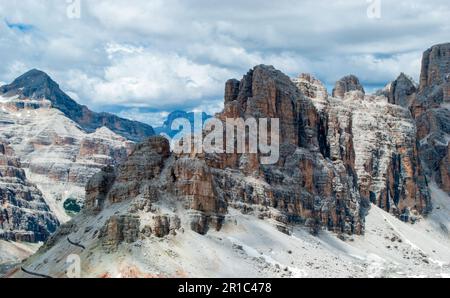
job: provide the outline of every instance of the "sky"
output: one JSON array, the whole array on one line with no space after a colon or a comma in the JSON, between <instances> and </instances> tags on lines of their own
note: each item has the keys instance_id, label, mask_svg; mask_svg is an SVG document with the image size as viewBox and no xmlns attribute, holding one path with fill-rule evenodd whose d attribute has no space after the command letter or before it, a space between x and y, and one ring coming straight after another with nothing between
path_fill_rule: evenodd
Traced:
<instances>
[{"instance_id":1,"label":"sky","mask_svg":"<svg viewBox=\"0 0 450 298\"><path fill-rule=\"evenodd\" d=\"M189 0L95 0L0 0L0 83L9 82L29 69L36 68L47 72L72 98L96 111L105 111L158 126L171 110L218 112L223 108L224 83L231 78L240 79L249 69L258 64L272 65L292 77L305 72L314 74L331 89L336 80L349 73L358 76L367 90L371 91L385 85L403 72L418 80L422 52L434 44L450 42L450 0L411 1L379 0L307 0L303 1L293 0Z\"/></svg>"}]
</instances>

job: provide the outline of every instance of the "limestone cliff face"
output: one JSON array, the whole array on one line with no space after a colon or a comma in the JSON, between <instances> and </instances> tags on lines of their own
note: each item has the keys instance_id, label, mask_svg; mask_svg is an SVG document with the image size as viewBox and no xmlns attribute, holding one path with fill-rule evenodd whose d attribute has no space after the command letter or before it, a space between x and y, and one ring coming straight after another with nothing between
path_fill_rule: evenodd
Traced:
<instances>
[{"instance_id":1,"label":"limestone cliff face","mask_svg":"<svg viewBox=\"0 0 450 298\"><path fill-rule=\"evenodd\" d=\"M434 46L423 53L422 68L420 79L420 88L415 100L411 106L411 110L416 119L418 130L418 138L420 141L420 152L422 159L426 165L429 175L434 176L438 184L449 193L450 186L448 161L449 159L450 120L450 43Z\"/></svg>"},{"instance_id":2,"label":"limestone cliff face","mask_svg":"<svg viewBox=\"0 0 450 298\"><path fill-rule=\"evenodd\" d=\"M448 167L448 143L450 139L450 66L450 43L433 46L423 53L422 64L419 87L415 86L412 81L402 74L384 90L380 91L380 94L386 95L391 102L410 109L412 116L414 117L417 128L417 139L419 143L419 156L424 166L424 170L429 179L434 179L442 189L448 192L450 185Z\"/></svg>"},{"instance_id":3,"label":"limestone cliff face","mask_svg":"<svg viewBox=\"0 0 450 298\"><path fill-rule=\"evenodd\" d=\"M389 103L399 105L405 107L409 107L414 99L418 88L412 79L403 73L401 73L397 79L387 85L384 89L377 92L376 95L382 95L388 98Z\"/></svg>"},{"instance_id":4,"label":"limestone cliff face","mask_svg":"<svg viewBox=\"0 0 450 298\"><path fill-rule=\"evenodd\" d=\"M211 170L206 164L204 160L182 156L171 155L169 143L164 137L153 137L137 146L131 155L117 170L106 168L91 179L87 186L86 205L86 211L95 214L125 201L131 206L128 213L123 215L126 217L130 214L146 214L137 218L136 233L151 236L163 237L181 228L181 216L184 225L201 234L206 234L209 228L220 229L226 213L226 205L218 191ZM116 218L107 223L103 235L111 235L110 229L117 230L122 221Z\"/></svg>"},{"instance_id":5,"label":"limestone cliff face","mask_svg":"<svg viewBox=\"0 0 450 298\"><path fill-rule=\"evenodd\" d=\"M260 162L262 153L198 154L172 154L165 138L154 137L138 145L125 162L116 169L110 166L94 176L86 186L86 208L83 216L96 217L101 216L105 220L99 236L105 251L113 251L122 243L132 242L139 238L160 237L181 233L186 229L191 229L204 235L212 229L220 230L232 210L271 220L281 232L289 234L291 225L304 224L314 233L324 228L340 234L364 234L364 218L371 202L407 221L412 221L430 209L429 195L416 150L416 132L414 122L408 110L397 105L389 104L385 96L366 96L361 90L346 91L342 98L329 97L322 83L309 74L292 80L272 67L260 65L249 71L240 81L231 80L226 83L224 112L217 115L218 119L255 117L280 118L280 158L276 164L265 165ZM115 213L111 216L111 210L123 210ZM125 213L121 206L128 206Z\"/></svg>"},{"instance_id":6,"label":"limestone cliff face","mask_svg":"<svg viewBox=\"0 0 450 298\"><path fill-rule=\"evenodd\" d=\"M178 155L170 153L168 142L160 137L150 139L139 145L122 165L115 169L107 168L90 180L86 189L86 212L96 215L126 202L131 206L129 212L122 216L139 215L139 235L161 237L186 228L205 235L210 229L220 230L231 208L244 213L273 220L280 231L290 233L290 225L304 223L314 232L326 228L337 233L360 234L364 232L364 213L367 206L363 206L356 183L356 176L353 164L338 160L329 160L321 153L322 147L320 138L326 138L320 113L315 108L310 98L304 95L289 78L272 67L260 65L251 70L240 82L230 81L226 84L225 109L217 118L255 117L280 118L281 157L277 164L263 166L260 162L261 154L200 154ZM117 226L125 221L116 219L105 223L103 235L107 235L108 248L112 239L123 239L120 233L116 235Z\"/></svg>"},{"instance_id":7,"label":"limestone cliff face","mask_svg":"<svg viewBox=\"0 0 450 298\"><path fill-rule=\"evenodd\" d=\"M447 151L445 156L441 161L439 167L439 171L437 174L437 180L439 184L440 184L443 190L449 193L450 193L450 144L448 144Z\"/></svg>"},{"instance_id":8,"label":"limestone cliff face","mask_svg":"<svg viewBox=\"0 0 450 298\"><path fill-rule=\"evenodd\" d=\"M334 161L343 161L349 170L354 170L357 178L356 184L358 188L364 204L371 202L406 221L413 220L420 214L424 214L431 210L431 204L426 181L419 159L416 143L416 134L415 123L408 110L388 103L388 97L366 95L362 92L357 90L349 90L338 98L325 96L323 92L312 94L311 98L315 105L326 115L327 139L326 143L329 148L329 157ZM301 75L299 79L294 80L301 90L323 90L323 84L307 75ZM393 92L395 99L403 92Z\"/></svg>"},{"instance_id":9,"label":"limestone cliff face","mask_svg":"<svg viewBox=\"0 0 450 298\"><path fill-rule=\"evenodd\" d=\"M15 157L12 149L5 142L0 142L0 239L15 241L35 242L44 241L55 231L59 224L55 216L51 213L50 209L44 200L40 191L33 184L28 181L24 171L21 167L20 161Z\"/></svg>"},{"instance_id":10,"label":"limestone cliff face","mask_svg":"<svg viewBox=\"0 0 450 298\"><path fill-rule=\"evenodd\" d=\"M354 184L356 176L351 164L341 160L334 162L327 159L328 149L325 143L326 135L326 116L320 110L316 109L310 97L317 93L326 96L325 88L300 89L286 76L272 67L260 65L251 70L240 82L230 81L226 84L225 109L219 118L255 117L280 118L280 159L276 165L263 166L257 161L261 156L248 154L226 156L226 161L218 164L210 163L219 177L221 189L229 202L245 210L256 212L263 207L260 217L271 217L279 220L282 225L288 225L297 222L305 222L314 230L323 226L337 232L356 233L363 233L363 215L366 206L361 205L360 197ZM245 169L243 173L232 173L233 170ZM207 160L216 160L207 156Z\"/></svg>"},{"instance_id":11,"label":"limestone cliff face","mask_svg":"<svg viewBox=\"0 0 450 298\"><path fill-rule=\"evenodd\" d=\"M92 133L87 133L78 125L67 117L60 111L51 107L50 103L46 100L21 99L14 98L3 98L0 102L0 120L2 124L0 128L0 137L6 140L14 150L30 180L37 185L59 220L63 222L70 219L64 204L67 200L76 200L76 204L82 206L84 199L84 189L88 180L105 166L116 166L127 157L135 144L116 134L104 126Z\"/></svg>"},{"instance_id":12,"label":"limestone cliff face","mask_svg":"<svg viewBox=\"0 0 450 298\"><path fill-rule=\"evenodd\" d=\"M445 85L446 95L448 95L449 78L450 68L449 59L450 47L450 43L446 43L433 46L424 52L422 62L422 69L420 77L420 89L421 91L431 86L438 85Z\"/></svg>"}]
</instances>

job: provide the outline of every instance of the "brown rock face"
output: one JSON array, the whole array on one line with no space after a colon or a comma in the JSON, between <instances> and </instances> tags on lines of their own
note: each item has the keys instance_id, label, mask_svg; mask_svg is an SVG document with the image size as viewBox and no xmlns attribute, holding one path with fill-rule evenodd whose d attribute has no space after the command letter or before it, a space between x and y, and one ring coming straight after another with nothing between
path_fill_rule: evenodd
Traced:
<instances>
[{"instance_id":1,"label":"brown rock face","mask_svg":"<svg viewBox=\"0 0 450 298\"><path fill-rule=\"evenodd\" d=\"M240 82L238 80L232 79L226 82L225 93L225 103L228 103L233 101L236 100L239 95Z\"/></svg>"},{"instance_id":2,"label":"brown rock face","mask_svg":"<svg viewBox=\"0 0 450 298\"><path fill-rule=\"evenodd\" d=\"M211 223L216 230L220 230L223 220L227 210L226 204L217 191L211 169L207 166L205 161L191 158L182 157L175 162L172 175L175 177L173 192L178 196L185 199L189 209L193 210L192 217L191 227L194 231L205 235Z\"/></svg>"},{"instance_id":3,"label":"brown rock face","mask_svg":"<svg viewBox=\"0 0 450 298\"><path fill-rule=\"evenodd\" d=\"M446 156L441 160L439 167L439 171L438 171L436 179L439 185L441 185L442 189L447 192L450 193L450 145L449 143L447 150Z\"/></svg>"},{"instance_id":4,"label":"brown rock face","mask_svg":"<svg viewBox=\"0 0 450 298\"><path fill-rule=\"evenodd\" d=\"M450 43L433 46L423 53L422 68L420 79L420 87L410 108L412 113L416 120L417 128L417 137L420 143L419 150L420 158L424 164L427 176L431 177L435 177L436 181L442 188L448 192L448 142L450 138L450 99L449 95L450 85L449 75L450 71Z\"/></svg>"},{"instance_id":5,"label":"brown rock face","mask_svg":"<svg viewBox=\"0 0 450 298\"><path fill-rule=\"evenodd\" d=\"M157 237L163 237L173 233L181 227L180 217L174 214L162 214L157 210L168 202L184 210L188 210L189 215L186 224L199 234L205 234L211 225L216 229L220 229L226 210L226 204L219 198L211 172L204 160L180 156L170 156L170 149L168 141L162 137L153 137L138 145L128 159L115 171L111 168L106 168L89 182L86 191L86 212L98 213L108 206L130 200L134 201L131 213L142 212L154 214L149 223L145 224L141 232L145 236L153 235Z\"/></svg>"},{"instance_id":6,"label":"brown rock face","mask_svg":"<svg viewBox=\"0 0 450 298\"><path fill-rule=\"evenodd\" d=\"M311 101L305 97L297 87L291 82L290 78L274 68L270 66L260 65L249 71L240 82L238 96L234 97L228 93L229 87L226 88L225 98L236 98L232 101L225 101L225 108L223 113L218 117L222 119L243 117L245 120L249 117L262 118L280 118L280 143L299 147L312 146L318 147L317 136L317 128L319 116Z\"/></svg>"},{"instance_id":7,"label":"brown rock face","mask_svg":"<svg viewBox=\"0 0 450 298\"><path fill-rule=\"evenodd\" d=\"M329 153L323 152L324 156L328 156L334 161L340 161L344 163L349 172L354 171L357 178L355 184L358 188L365 206L369 201L407 221L414 221L418 213L427 213L431 207L427 184L419 159L416 147L416 132L414 128L414 122L408 110L394 105L387 104L384 96L388 97L392 89L382 91L390 91L382 97L366 96L359 90L347 91L343 98L325 97L322 92L312 92L308 90L319 90L323 88L321 83L307 75L303 75L293 80L301 90L306 90L314 104L321 112L321 119L325 119L326 142L320 142L329 146ZM398 91L392 92L393 99L404 98L405 92L401 91L403 85L410 85L399 83L409 78L400 76L397 84L391 84Z\"/></svg>"},{"instance_id":8,"label":"brown rock face","mask_svg":"<svg viewBox=\"0 0 450 298\"><path fill-rule=\"evenodd\" d=\"M137 145L135 149L124 163L118 167L116 172L111 168L105 168L88 183L86 189L86 205L91 209L102 209L105 202L116 203L136 197L143 191L142 186L145 182L149 181L160 175L165 159L167 159L170 153L170 147L167 141L161 137L155 137Z\"/></svg>"},{"instance_id":9,"label":"brown rock face","mask_svg":"<svg viewBox=\"0 0 450 298\"><path fill-rule=\"evenodd\" d=\"M113 167L107 167L92 177L87 184L86 188L86 192L85 205L86 209L95 211L96 212L100 211L103 207L107 196L116 178L116 174Z\"/></svg>"},{"instance_id":10,"label":"brown rock face","mask_svg":"<svg viewBox=\"0 0 450 298\"><path fill-rule=\"evenodd\" d=\"M139 217L129 216L125 215L119 216L110 216L105 225L100 232L100 237L102 240L102 244L103 248L107 251L112 251L116 250L119 245L123 242L128 243L132 243L138 240L140 229L140 224Z\"/></svg>"},{"instance_id":11,"label":"brown rock face","mask_svg":"<svg viewBox=\"0 0 450 298\"><path fill-rule=\"evenodd\" d=\"M448 76L450 72L450 63L448 62L450 58L450 43L436 45L424 52L422 62L422 69L420 77L420 89L422 92L425 88L436 85L448 85Z\"/></svg>"},{"instance_id":12,"label":"brown rock face","mask_svg":"<svg viewBox=\"0 0 450 298\"><path fill-rule=\"evenodd\" d=\"M280 121L280 133L281 143L289 143L294 145L298 145L299 141L297 132L299 123L299 116L296 110L296 99L300 97L300 93L293 84L282 86L283 82L290 82L288 77L272 68L260 66L249 71L240 82L239 92L233 91L239 95L236 97L232 94L226 93L224 98L235 98L235 100L228 103L223 114L223 118L246 118L251 116L256 117L275 118L282 113L284 117ZM282 88L288 89L285 94L281 92Z\"/></svg>"},{"instance_id":13,"label":"brown rock face","mask_svg":"<svg viewBox=\"0 0 450 298\"><path fill-rule=\"evenodd\" d=\"M145 226L141 232L145 237L149 237L153 235L159 238L162 238L171 234L176 235L177 231L181 228L181 221L179 217L175 215L176 216L162 215L156 215L152 217L152 224Z\"/></svg>"},{"instance_id":14,"label":"brown rock face","mask_svg":"<svg viewBox=\"0 0 450 298\"><path fill-rule=\"evenodd\" d=\"M168 141L161 137L154 137L138 145L125 162L116 169L106 168L87 183L86 214L97 214L126 202L130 207L128 213L115 215L106 224L100 237L107 247L115 247L126 240L121 227L130 226L134 232L129 241L136 239L136 232L141 237L167 237L187 228L204 235L211 229L220 230L231 208L259 217L273 219L280 230L289 234L291 224L304 223L315 233L324 227L337 233L358 234L364 233L364 218L370 201L406 220L412 220L414 213L426 212L429 203L426 182L422 173L415 148L415 128L408 110L381 101L384 97L365 96L359 87L348 87L342 99L329 98L323 85L312 76L303 75L293 81L272 67L261 65L249 71L241 81L231 80L226 83L224 112L218 115L218 119L259 117L280 118L280 158L275 164L265 165L260 162L261 153L199 154L171 154ZM139 225L130 217L139 219ZM357 78L352 78L351 82L358 82ZM127 223L120 218L128 218Z\"/></svg>"},{"instance_id":15,"label":"brown rock face","mask_svg":"<svg viewBox=\"0 0 450 298\"><path fill-rule=\"evenodd\" d=\"M246 213L251 213L261 218L273 218L282 231L289 232L288 225L295 223L306 223L313 233L324 227L338 233L359 234L364 232L364 210L355 184L356 178L352 162L330 161L321 154L319 135L325 131L320 129L323 120L309 98L296 87L287 76L271 67L261 65L254 68L238 84L236 80L227 81L225 112L219 115L219 119L243 117L267 117L280 119L280 160L274 165L263 165L259 162L260 154L202 154L174 155L169 153L169 144L164 138L154 137L137 146L131 155L116 171L106 169L91 180L86 189L86 212L98 212L131 199L130 212L141 217L142 227L141 234L145 236L165 237L180 228L189 228L203 235L211 229L220 230L230 207Z\"/></svg>"},{"instance_id":16,"label":"brown rock face","mask_svg":"<svg viewBox=\"0 0 450 298\"><path fill-rule=\"evenodd\" d=\"M230 118L266 117L280 119L280 159L276 165L263 166L258 161L261 156L252 154L228 155L226 157L206 156L208 163L213 169L219 189L228 204L245 212L257 213L261 217L271 217L284 224L296 222L307 222L313 232L322 227L341 233L362 233L364 229L363 218L365 207L361 203L359 193L354 190L355 173L353 164L351 160L354 153L351 146L347 155L348 160L339 160L333 163L325 159L329 154L329 146L326 141L328 116L315 108L311 98L316 98L325 101L327 96L325 87L312 77L307 75L299 76L297 86L286 76L272 67L261 65L249 71L240 82L238 96L232 96L229 92L230 88L227 83L225 98L231 98L235 100L225 102L224 112L219 117L223 120ZM273 212L271 208L278 211Z\"/></svg>"},{"instance_id":17,"label":"brown rock face","mask_svg":"<svg viewBox=\"0 0 450 298\"><path fill-rule=\"evenodd\" d=\"M378 91L376 95L383 95L388 98L388 103L399 105L403 107L409 108L416 95L418 89L412 79L403 73L401 73L398 78L389 84L385 89Z\"/></svg>"},{"instance_id":18,"label":"brown rock face","mask_svg":"<svg viewBox=\"0 0 450 298\"><path fill-rule=\"evenodd\" d=\"M0 239L15 241L34 242L45 241L56 229L59 223L45 202L40 191L36 187L28 181L19 161L13 154L12 149L4 143L0 143Z\"/></svg>"},{"instance_id":19,"label":"brown rock face","mask_svg":"<svg viewBox=\"0 0 450 298\"><path fill-rule=\"evenodd\" d=\"M332 96L338 98L344 98L345 94L350 91L360 91L363 93L365 93L363 86L361 85L359 79L355 76L353 75L349 75L342 78L338 81L336 83L335 87L332 92Z\"/></svg>"}]
</instances>

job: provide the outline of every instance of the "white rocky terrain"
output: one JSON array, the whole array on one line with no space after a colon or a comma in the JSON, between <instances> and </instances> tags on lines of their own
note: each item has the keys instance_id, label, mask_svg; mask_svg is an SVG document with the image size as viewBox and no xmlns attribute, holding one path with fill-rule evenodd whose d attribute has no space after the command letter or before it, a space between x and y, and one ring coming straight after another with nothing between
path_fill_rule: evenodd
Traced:
<instances>
[{"instance_id":1,"label":"white rocky terrain","mask_svg":"<svg viewBox=\"0 0 450 298\"><path fill-rule=\"evenodd\" d=\"M366 95L357 78L353 76L345 77L337 83L337 89L347 85L353 86L354 90L341 91L340 97L332 97L327 94L324 85L310 74L303 74L292 80L313 103L318 110L328 119L328 133L327 140L330 145L330 157L337 160L343 153L349 156L355 169L361 194L381 208L402 217L406 221L410 220L414 221L419 214L428 212L432 208L426 179L419 161L416 137L417 133L416 124L409 110L399 105L389 103L387 97L383 95ZM351 84L341 82L348 79L355 80Z\"/></svg>"},{"instance_id":2,"label":"white rocky terrain","mask_svg":"<svg viewBox=\"0 0 450 298\"><path fill-rule=\"evenodd\" d=\"M66 200L71 198L75 200L82 206L84 199L84 188L88 180L104 166L116 164L127 156L134 143L114 133L104 126L91 133L87 133L74 122L57 109L51 108L50 102L44 100L39 102L35 101L21 100L14 98L0 98L0 118L4 125L0 126L0 139L6 140L15 153L20 159L29 180L38 186L51 209L61 222L70 221L70 214L64 209L63 205ZM25 108L16 108L24 102Z\"/></svg>"}]
</instances>

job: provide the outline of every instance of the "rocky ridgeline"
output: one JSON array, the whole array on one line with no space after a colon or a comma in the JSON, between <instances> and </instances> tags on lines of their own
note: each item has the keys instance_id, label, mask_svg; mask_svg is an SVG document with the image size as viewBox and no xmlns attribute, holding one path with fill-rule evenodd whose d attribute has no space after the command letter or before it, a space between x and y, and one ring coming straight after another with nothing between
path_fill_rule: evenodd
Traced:
<instances>
[{"instance_id":1,"label":"rocky ridgeline","mask_svg":"<svg viewBox=\"0 0 450 298\"><path fill-rule=\"evenodd\" d=\"M0 141L0 239L13 241L34 242L44 241L55 231L59 224L58 221L45 202L41 193L36 186L29 182L21 165L19 159L15 157L12 149L4 142Z\"/></svg>"},{"instance_id":2,"label":"rocky ridgeline","mask_svg":"<svg viewBox=\"0 0 450 298\"><path fill-rule=\"evenodd\" d=\"M408 109L389 103L388 96L366 95L357 78L350 76L337 83L336 89L342 97L327 96L325 85L307 73L293 80L270 66L259 65L252 69L240 80L230 80L225 85L225 110L217 115L218 119L249 117L280 118L280 158L276 164L266 166L260 162L261 154L171 154L168 141L161 137L154 137L138 145L125 162L118 167L107 167L91 179L86 188L86 209L74 223L101 221L101 229L94 235L106 252L116 251L121 243L132 243L142 238L175 235L189 229L204 235L211 229L220 230L232 209L263 219L271 220L281 232L289 234L291 225L304 224L314 233L324 228L339 234L363 234L365 228L364 219L371 202L407 221L413 221L430 210L431 204L426 181L421 165L417 148L415 123ZM49 243L53 243L62 237L60 231Z\"/></svg>"},{"instance_id":3,"label":"rocky ridgeline","mask_svg":"<svg viewBox=\"0 0 450 298\"><path fill-rule=\"evenodd\" d=\"M310 99L319 107L327 120L327 142L331 160L343 160L355 170L359 192L364 202L371 202L383 209L396 215L405 221L415 220L418 216L431 210L431 205L426 178L421 166L416 143L416 132L414 120L408 110L397 105L388 103L388 96L365 95L362 86L354 85L346 89L341 89L344 93L342 97L328 97L322 92L318 94L311 93ZM310 90L324 90L324 85L309 75L303 75L295 81L302 92L308 94ZM335 90L346 85L349 77L345 77L336 84ZM356 78L352 82L359 82Z\"/></svg>"},{"instance_id":4,"label":"rocky ridgeline","mask_svg":"<svg viewBox=\"0 0 450 298\"><path fill-rule=\"evenodd\" d=\"M77 103L61 90L58 84L49 77L46 73L39 70L34 69L27 72L16 79L11 84L0 87L0 95L7 97L12 97L26 100L25 102L21 102L20 105L27 105L31 99L36 104L44 100L48 102L52 108L59 110L68 118L74 121L85 131L89 133L95 132L99 128L105 127L129 140L138 142L147 137L154 134L153 128L146 124L121 118L111 114L105 113L96 113Z\"/></svg>"},{"instance_id":5,"label":"rocky ridgeline","mask_svg":"<svg viewBox=\"0 0 450 298\"><path fill-rule=\"evenodd\" d=\"M84 222L92 222L94 218L102 218L102 226L97 236L105 251L115 251L121 242L131 243L142 237L162 237L191 229L203 235L211 229L220 230L231 208L262 219L267 218L273 221L280 231L290 234L290 225L304 223L315 233L323 227L337 233L360 234L364 232L364 219L370 198L362 196L359 190L355 154L352 143L351 127L348 131L348 137L338 136L336 146L348 146L335 155L336 148L330 145L336 132L343 134L345 130L330 130L328 111L331 105L327 98L317 99L325 105L322 111L315 109L313 95L327 96L320 84L311 84L307 80L300 89L286 76L272 67L260 65L251 70L241 81L231 80L226 83L225 104L224 112L218 115L219 119L242 117L280 118L281 157L276 165L261 165L259 154L213 154L177 155L170 152L168 141L161 137L155 137L138 145L125 162L116 169L110 166L94 176L87 185L85 210L81 216ZM60 238L62 233L57 233L50 243Z\"/></svg>"},{"instance_id":6,"label":"rocky ridgeline","mask_svg":"<svg viewBox=\"0 0 450 298\"><path fill-rule=\"evenodd\" d=\"M153 129L147 125L123 119L112 115L95 113L83 106L79 105L64 93L48 75L38 70L32 70L16 79L13 83L0 87L0 136L14 153L16 160L21 166L15 173L20 179L13 183L0 184L0 199L4 203L0 220L2 222L4 239L35 242L44 240L55 231L58 222L66 222L81 209L84 203L85 187L90 178L106 166L116 166L123 161L133 149L134 141L138 141L153 134Z\"/></svg>"},{"instance_id":7,"label":"rocky ridgeline","mask_svg":"<svg viewBox=\"0 0 450 298\"><path fill-rule=\"evenodd\" d=\"M433 46L423 53L422 68L420 78L420 84L416 85L410 78L403 74L378 93L388 96L390 102L394 103L409 109L415 121L417 128L417 139L419 143L419 152L420 158L424 165L424 170L430 179L434 179L443 190L450 193L450 165L449 161L450 119L450 43Z\"/></svg>"},{"instance_id":8,"label":"rocky ridgeline","mask_svg":"<svg viewBox=\"0 0 450 298\"><path fill-rule=\"evenodd\" d=\"M450 148L450 43L434 46L426 51L423 56L419 90L410 108L416 120L418 133L418 139L420 142L420 151L421 157L427 167L430 176L433 176L442 189L450 194L450 155L449 157Z\"/></svg>"},{"instance_id":9,"label":"rocky ridgeline","mask_svg":"<svg viewBox=\"0 0 450 298\"><path fill-rule=\"evenodd\" d=\"M216 118L223 121L227 118L280 118L280 158L276 164L266 165L261 163L262 154L175 154L171 152L168 141L161 137L153 137L137 145L126 161L117 167L106 167L89 181L86 188L86 203L84 211L71 222L61 227L42 250L50 249L66 236L77 231L86 231L81 237L88 246L101 248L105 252L114 252L124 243L136 243L140 239L165 237L182 233L189 229L204 235L211 230L221 230L225 222L234 220L231 214L237 211L270 221L282 232L289 234L293 225L304 224L314 233L324 228L339 234L363 234L365 229L365 217L371 202L405 221L414 221L432 209L426 176L427 170L422 165L423 151L419 147L422 127L416 124L421 114L409 111L419 111L417 101L422 91L415 96L413 84L405 74L375 95L366 95L357 77L349 76L337 82L333 96L329 96L323 84L311 75L305 74L293 80L271 66L259 65L252 69L240 80L229 80L225 87L225 108ZM402 103L411 103L410 109L401 106Z\"/></svg>"},{"instance_id":10,"label":"rocky ridgeline","mask_svg":"<svg viewBox=\"0 0 450 298\"><path fill-rule=\"evenodd\" d=\"M131 151L134 143L104 127L98 129L94 132L88 133L82 129L79 125L67 117L60 111L51 107L50 101L21 98L4 98L0 103L0 120L2 124L0 128L0 137L7 141L19 159L29 178L40 189L55 215L63 222L69 220L69 216L63 204L68 200L72 200L77 206L82 206L84 199L84 189L88 180L105 166L117 166Z\"/></svg>"}]
</instances>

